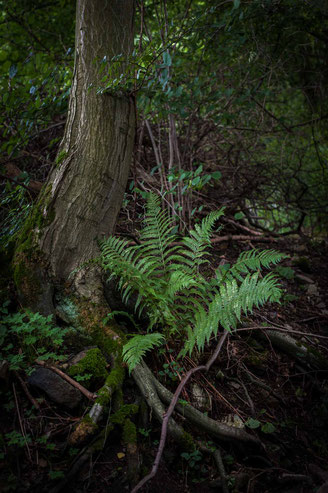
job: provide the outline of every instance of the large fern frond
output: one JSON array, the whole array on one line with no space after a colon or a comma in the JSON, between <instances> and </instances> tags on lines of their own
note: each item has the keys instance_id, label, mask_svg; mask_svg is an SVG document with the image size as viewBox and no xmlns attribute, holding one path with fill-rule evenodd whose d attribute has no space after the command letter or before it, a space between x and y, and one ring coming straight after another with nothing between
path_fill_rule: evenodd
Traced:
<instances>
[{"instance_id":1,"label":"large fern frond","mask_svg":"<svg viewBox=\"0 0 328 493\"><path fill-rule=\"evenodd\" d=\"M140 234L141 245L137 247L137 254L143 263L145 257L151 258L153 263L153 271L156 267L157 275L160 276L164 276L167 274L170 257L179 247L171 245L175 238L173 234L174 225L166 210L161 210L160 203L160 198L156 195L151 193L148 198L147 205L147 209L145 221L145 225Z\"/></svg>"},{"instance_id":2,"label":"large fern frond","mask_svg":"<svg viewBox=\"0 0 328 493\"><path fill-rule=\"evenodd\" d=\"M118 287L122 294L122 298L125 303L128 301L132 293L137 292L142 293L141 297L138 301L137 307L140 312L148 306L151 302L155 303L158 298L159 293L153 280L151 274L154 268L153 263L151 258L146 258L142 268L141 269L136 261L136 246L130 246L126 240L114 237L110 237L101 244L101 264L105 271L109 272L109 280L114 277L118 279Z\"/></svg>"},{"instance_id":3,"label":"large fern frond","mask_svg":"<svg viewBox=\"0 0 328 493\"><path fill-rule=\"evenodd\" d=\"M183 238L182 242L184 247L181 261L182 265L187 266L187 270L191 273L195 273L199 271L199 266L209 261L204 256L208 255L207 250L211 246L210 240L213 229L216 222L224 213L224 208L219 209L221 210L211 212L210 214L203 219L200 225L195 224L195 229L190 231L190 236Z\"/></svg>"},{"instance_id":4,"label":"large fern frond","mask_svg":"<svg viewBox=\"0 0 328 493\"><path fill-rule=\"evenodd\" d=\"M250 272L270 267L271 264L275 265L282 260L289 256L271 249L259 251L258 249L253 249L241 253L236 262L230 269L217 269L216 272L217 278L219 282L236 278L242 281L245 274L249 274Z\"/></svg>"},{"instance_id":5,"label":"large fern frond","mask_svg":"<svg viewBox=\"0 0 328 493\"><path fill-rule=\"evenodd\" d=\"M198 311L195 317L193 330L189 329L189 336L184 349L184 354L189 353L197 346L199 350L203 350L205 344L212 336L216 337L220 325L227 330L234 329L241 318L242 313L246 314L252 312L253 308L261 306L268 301L273 302L279 301L281 293L277 279L271 272L260 280L257 272L246 276L239 285L237 281L233 279L225 284L221 285L219 291L208 305L207 310L203 309Z\"/></svg>"}]
</instances>

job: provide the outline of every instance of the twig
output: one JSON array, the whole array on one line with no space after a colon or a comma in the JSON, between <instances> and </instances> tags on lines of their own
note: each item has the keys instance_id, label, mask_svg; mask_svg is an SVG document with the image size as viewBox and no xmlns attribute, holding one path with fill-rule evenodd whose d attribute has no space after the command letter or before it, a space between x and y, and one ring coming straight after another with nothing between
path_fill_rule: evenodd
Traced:
<instances>
[{"instance_id":1,"label":"twig","mask_svg":"<svg viewBox=\"0 0 328 493\"><path fill-rule=\"evenodd\" d=\"M27 190L29 192L37 194L39 192L32 188L31 188L23 183L19 182L16 178L9 177L8 175L3 175L5 174L0 173L0 179L3 179L8 180L17 185L18 186L20 186Z\"/></svg>"},{"instance_id":2,"label":"twig","mask_svg":"<svg viewBox=\"0 0 328 493\"><path fill-rule=\"evenodd\" d=\"M227 223L232 224L236 227L243 230L248 232L249 233L253 236L263 236L263 233L249 228L246 226L231 219L223 217L222 220L225 222L229 222Z\"/></svg>"},{"instance_id":3,"label":"twig","mask_svg":"<svg viewBox=\"0 0 328 493\"><path fill-rule=\"evenodd\" d=\"M245 365L242 365L245 371L247 378L253 383L257 385L267 391L271 394L277 399L284 404L286 404L286 403L282 397L277 393L268 385L263 382L258 378L252 375L249 371Z\"/></svg>"},{"instance_id":4,"label":"twig","mask_svg":"<svg viewBox=\"0 0 328 493\"><path fill-rule=\"evenodd\" d=\"M15 386L14 382L12 385L13 389L14 396L15 400L16 408L18 416L21 432L24 438L26 446L28 453L30 461L31 459L31 454L30 450L26 436L26 434L23 426L21 417L19 407Z\"/></svg>"},{"instance_id":5,"label":"twig","mask_svg":"<svg viewBox=\"0 0 328 493\"><path fill-rule=\"evenodd\" d=\"M140 488L156 475L163 452L166 440L168 424L168 422L173 412L178 400L182 390L185 386L192 375L197 372L203 370L208 371L211 366L217 358L226 339L228 335L228 331L224 331L219 341L216 349L212 356L208 361L206 365L201 365L188 371L180 383L175 392L172 400L167 411L164 416L162 426L160 442L156 456L151 472L138 483L131 493L135 493L140 490Z\"/></svg>"},{"instance_id":6,"label":"twig","mask_svg":"<svg viewBox=\"0 0 328 493\"><path fill-rule=\"evenodd\" d=\"M66 374L54 366L50 365L47 365L44 361L38 360L34 362L40 366L44 367L53 371L59 375L69 383L75 387L76 388L89 399L91 400L95 400L97 398L97 394L93 393L92 393L80 384Z\"/></svg>"},{"instance_id":7,"label":"twig","mask_svg":"<svg viewBox=\"0 0 328 493\"><path fill-rule=\"evenodd\" d=\"M221 441L230 441L234 442L239 441L248 443L259 444L258 440L255 436L248 433L242 428L236 428L220 421L217 421L209 417L202 412L198 410L188 403L183 403L178 402L175 409L179 414L198 430L201 430ZM154 385L159 398L168 405L172 402L173 394L161 384L145 365L142 365L146 371L145 379L150 378ZM171 418L168 425L170 425L172 418Z\"/></svg>"},{"instance_id":8,"label":"twig","mask_svg":"<svg viewBox=\"0 0 328 493\"><path fill-rule=\"evenodd\" d=\"M245 327L238 329L234 331L235 333L243 331L266 329L273 329L278 331L281 332L291 333L304 336L307 337L319 338L324 339L328 339L328 336L325 336L317 334L311 334L298 331L291 329L287 329L277 325L272 322L272 326L259 326Z\"/></svg>"},{"instance_id":9,"label":"twig","mask_svg":"<svg viewBox=\"0 0 328 493\"><path fill-rule=\"evenodd\" d=\"M299 323L305 323L316 320L322 318L328 318L327 315L323 314L319 314L316 316L314 316L304 319L296 321Z\"/></svg>"},{"instance_id":10,"label":"twig","mask_svg":"<svg viewBox=\"0 0 328 493\"><path fill-rule=\"evenodd\" d=\"M219 395L218 396L223 402L226 406L236 414L242 419L242 418L238 410L222 395L210 381L206 378L204 374L201 376L205 382L207 386L209 386L215 394ZM191 359L187 358L189 360L190 364L194 365L194 364Z\"/></svg>"},{"instance_id":11,"label":"twig","mask_svg":"<svg viewBox=\"0 0 328 493\"><path fill-rule=\"evenodd\" d=\"M35 408L40 411L40 407L38 403L33 397L30 393L25 383L16 370L15 369L14 374L19 381L27 397Z\"/></svg>"},{"instance_id":12,"label":"twig","mask_svg":"<svg viewBox=\"0 0 328 493\"><path fill-rule=\"evenodd\" d=\"M250 410L251 408L251 412L254 416L255 410L255 409L253 401L251 398L245 385L242 381L241 379L233 378L228 378L228 380L236 382L240 385L242 386L249 404Z\"/></svg>"},{"instance_id":13,"label":"twig","mask_svg":"<svg viewBox=\"0 0 328 493\"><path fill-rule=\"evenodd\" d=\"M260 236L238 235L223 235L225 236L215 237L210 240L212 244L228 241L251 241L272 242L276 242L280 240L280 238L267 237L261 236Z\"/></svg>"}]
</instances>

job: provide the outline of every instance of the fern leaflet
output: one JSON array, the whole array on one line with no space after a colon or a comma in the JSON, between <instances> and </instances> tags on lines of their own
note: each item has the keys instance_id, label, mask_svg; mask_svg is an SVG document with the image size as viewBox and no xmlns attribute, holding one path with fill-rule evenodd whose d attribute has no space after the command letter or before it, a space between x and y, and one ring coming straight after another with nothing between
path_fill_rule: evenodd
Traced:
<instances>
[{"instance_id":1,"label":"fern leaflet","mask_svg":"<svg viewBox=\"0 0 328 493\"><path fill-rule=\"evenodd\" d=\"M140 361L147 351L151 350L155 346L159 346L166 340L162 334L154 332L144 335L135 335L124 345L122 353L123 355L123 361L127 363L130 373Z\"/></svg>"}]
</instances>

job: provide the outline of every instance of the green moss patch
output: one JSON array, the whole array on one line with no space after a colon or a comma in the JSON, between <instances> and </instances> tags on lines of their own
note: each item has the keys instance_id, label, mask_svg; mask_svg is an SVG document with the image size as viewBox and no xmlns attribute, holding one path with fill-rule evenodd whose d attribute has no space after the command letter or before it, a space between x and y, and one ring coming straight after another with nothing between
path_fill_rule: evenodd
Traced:
<instances>
[{"instance_id":1,"label":"green moss patch","mask_svg":"<svg viewBox=\"0 0 328 493\"><path fill-rule=\"evenodd\" d=\"M129 416L136 414L138 411L138 406L134 404L123 404L117 412L112 415L110 419L111 422L116 424L123 425Z\"/></svg>"},{"instance_id":2,"label":"green moss patch","mask_svg":"<svg viewBox=\"0 0 328 493\"><path fill-rule=\"evenodd\" d=\"M89 350L83 358L76 364L72 366L69 370L69 375L73 377L78 376L76 375L83 376L90 375L90 377L84 379L84 384L89 387L92 385L102 384L106 378L108 374L107 369L107 364L106 360L98 348L94 348Z\"/></svg>"},{"instance_id":3,"label":"green moss patch","mask_svg":"<svg viewBox=\"0 0 328 493\"><path fill-rule=\"evenodd\" d=\"M125 444L136 444L137 442L137 433L135 424L128 418L126 418L123 427L123 432L122 437Z\"/></svg>"}]
</instances>

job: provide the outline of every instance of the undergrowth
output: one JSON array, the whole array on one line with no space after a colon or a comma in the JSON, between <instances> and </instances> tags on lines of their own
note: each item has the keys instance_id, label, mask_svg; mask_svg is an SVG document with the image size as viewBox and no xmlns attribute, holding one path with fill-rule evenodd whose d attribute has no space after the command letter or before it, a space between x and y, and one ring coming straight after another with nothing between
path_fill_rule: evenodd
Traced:
<instances>
[{"instance_id":1,"label":"undergrowth","mask_svg":"<svg viewBox=\"0 0 328 493\"><path fill-rule=\"evenodd\" d=\"M36 359L43 360L47 360L54 359L59 360L62 356L59 354L62 350L67 329L61 328L54 325L52 320L52 316L45 317L38 313L34 313L30 311L11 313L8 312L8 306L9 302L5 302L0 309L1 318L0 321L0 358L8 362L10 370L18 370L23 369L28 372L34 370L30 366Z\"/></svg>"},{"instance_id":2,"label":"undergrowth","mask_svg":"<svg viewBox=\"0 0 328 493\"><path fill-rule=\"evenodd\" d=\"M201 352L212 337L216 338L222 328L229 331L235 329L242 316L267 302L278 302L281 296L281 290L276 275L271 272L263 276L261 270L276 264L287 256L273 250L253 250L242 252L234 265L227 264L218 268L215 272L215 277L208 279L202 274L202 267L209 262L207 258L211 244L211 238L216 222L224 213L223 209L212 212L191 230L187 236L180 239L173 233L174 225L166 210L161 210L159 197L151 193L148 199L146 216L143 228L140 232L141 245L129 245L127 240L111 236L101 244L101 265L109 275L109 279L117 278L123 301L127 302L133 293L138 293L134 309L139 315L145 311L149 319L148 334L133 334L123 348L123 357L130 371L139 363L146 352L172 338L181 341L180 357L192 353L195 348Z\"/></svg>"}]
</instances>

